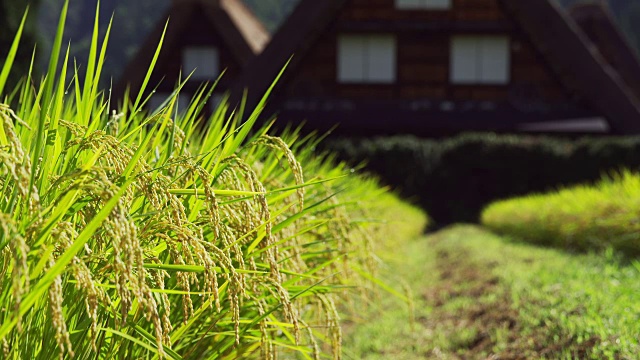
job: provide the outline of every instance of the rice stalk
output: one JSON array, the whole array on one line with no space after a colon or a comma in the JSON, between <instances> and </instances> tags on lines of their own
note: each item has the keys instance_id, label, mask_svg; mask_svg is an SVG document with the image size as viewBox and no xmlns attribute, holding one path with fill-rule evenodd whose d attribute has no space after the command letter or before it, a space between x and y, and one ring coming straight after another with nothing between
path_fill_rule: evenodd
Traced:
<instances>
[{"instance_id":1,"label":"rice stalk","mask_svg":"<svg viewBox=\"0 0 640 360\"><path fill-rule=\"evenodd\" d=\"M32 359L83 358L190 359L275 358L292 350L305 356L341 358L340 310L348 297L366 295L362 289L377 266L373 245L378 228L356 220L364 214L358 203L368 201L370 209L403 208L396 199L377 197L377 183L354 176L344 177L350 170L312 152L313 138L300 139L296 132L273 136L256 124L266 97L245 123L243 105L234 110L226 102L210 118L200 115L202 104L195 100L184 113L178 114L174 108L182 83L164 106L149 113L144 108L147 84L160 50L156 52L142 90L115 110L112 105L121 99L109 99L97 88L108 34L99 48L97 32L93 36L84 84L76 76L69 84L65 77L68 55L58 62L66 9L64 5L47 78L35 85L30 74L15 92L21 96L18 107L0 104L0 300L4 311L0 313L0 335L3 357ZM204 86L196 99L204 99L214 89ZM315 331L317 323L327 330L327 337ZM207 123L204 131L197 130L200 123Z\"/></svg>"}]
</instances>

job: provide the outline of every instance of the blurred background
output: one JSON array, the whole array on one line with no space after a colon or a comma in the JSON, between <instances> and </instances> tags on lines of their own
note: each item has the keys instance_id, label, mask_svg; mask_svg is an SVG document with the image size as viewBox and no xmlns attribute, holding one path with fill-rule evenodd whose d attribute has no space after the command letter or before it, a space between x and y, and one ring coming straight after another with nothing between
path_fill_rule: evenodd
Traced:
<instances>
[{"instance_id":1,"label":"blurred background","mask_svg":"<svg viewBox=\"0 0 640 360\"><path fill-rule=\"evenodd\" d=\"M105 81L110 78L116 79L120 76L123 69L135 54L137 50L156 24L165 14L171 4L171 0L137 0L133 1L115 0L102 0L100 4L100 27L104 33L113 14L113 25L105 68ZM72 56L81 59L86 56L94 23L96 0L70 0L66 31L68 41L73 41ZM48 0L46 1L30 1L31 6L37 13L37 17L32 17L31 32L31 39L37 39L40 48L39 53L48 54L50 50L57 25L60 11L64 2L63 0ZM293 9L299 0L246 0L245 2L263 22L269 31L275 31L279 24ZM2 13L5 18L0 26L5 26L6 30L0 33L4 36L1 49L5 52L24 10L26 2L22 0L2 0L4 8ZM49 56L45 56L39 59L40 69L44 69ZM23 57L26 63L30 57L30 52L26 48Z\"/></svg>"},{"instance_id":2,"label":"blurred background","mask_svg":"<svg viewBox=\"0 0 640 360\"><path fill-rule=\"evenodd\" d=\"M323 145L356 167L366 163L368 169L427 210L438 225L461 221L477 221L481 209L491 201L517 195L545 191L572 184L597 181L603 175L622 168L639 167L640 140L635 136L640 128L638 96L640 73L640 2L633 0L586 1L574 0L548 0L550 4L563 6L557 15L563 26L579 35L580 49L591 49L601 77L591 79L591 72L581 73L583 61L577 54L567 61L559 50L545 50L554 41L533 25L544 21L518 13L519 9L503 11L504 1L488 0L481 5L462 0L437 2L403 1L378 1L375 6L356 1L328 1L326 6L310 0L219 0L161 0L104 0L100 2L100 30L104 33L113 14L113 21L102 84L105 89L141 78L168 15L179 31L199 32L194 23L212 21L193 14L225 12L233 22L217 28L230 51L210 52L203 47L207 41L179 34L170 39L152 81L165 82L151 102L153 108L169 95L177 79L178 69L190 62L204 69L211 65L211 74L203 74L202 81L214 81L225 67L232 81L221 82L221 89L232 93L248 87L250 100L260 96L292 53L309 55L295 58L265 113L279 116L280 129L307 120L306 130L324 133L341 123ZM25 44L21 48L12 80L27 71L36 41L35 72L44 72L63 0L38 1L32 0ZM71 54L80 70L87 54L94 21L96 0L70 0L64 41L72 43ZM376 37L380 57L372 56L370 66L398 65L397 76L354 80L354 73L347 73L362 47L358 35L385 31L397 37ZM470 69L456 65L454 58L469 59L478 48L485 52L485 62L513 63L512 75L487 83L457 83ZM0 54L6 53L27 3L22 0L0 0ZM598 5L610 16L621 46L609 48L610 38L599 36L597 24L579 20L581 15L573 10L584 4ZM202 83L198 80L186 84L180 101L188 102ZM239 44L244 40L250 48L257 31L265 40L248 54ZM428 48L445 37L430 38L428 32L444 33L448 42L441 48ZM424 68L404 64L413 50ZM450 35L452 64L432 69L427 61L448 63ZM502 30L511 31L511 48L502 46ZM238 28L244 39L225 34L224 26ZM453 38L472 28L475 38ZM421 77L428 79L416 86L401 84ZM397 58L386 53L385 46L399 49ZM205 57L211 53L218 57L213 67ZM539 97L560 98L556 103L541 101ZM314 23L298 35L295 30L308 23ZM619 48L626 46L625 57L621 62ZM430 6L443 7L443 11L425 10ZM550 83L562 90L543 88ZM214 106L223 94L216 92ZM341 38L339 33L357 34ZM395 11L406 14L395 18Z\"/></svg>"},{"instance_id":3,"label":"blurred background","mask_svg":"<svg viewBox=\"0 0 640 360\"><path fill-rule=\"evenodd\" d=\"M101 29L106 29L110 16L114 14L114 20L107 60L105 66L105 80L111 77L117 79L125 65L135 54L140 45L169 7L171 0L138 0L134 1L114 0L102 0L101 5ZM38 40L40 54L49 54L63 0L32 1L16 0L2 0L0 15L0 53L6 53L26 6L30 6L37 16L31 16L28 40L34 42ZM66 30L67 40L73 41L72 56L81 59L88 50L90 36L93 26L93 16L96 6L96 0L71 0ZM636 48L640 49L640 3L633 0L603 0L609 3L619 25L629 40ZM243 0L263 22L272 34L300 0ZM27 67L32 51L26 46L21 51L22 64ZM563 6L567 7L586 0L558 0ZM39 57L40 70L43 70L48 56Z\"/></svg>"}]
</instances>

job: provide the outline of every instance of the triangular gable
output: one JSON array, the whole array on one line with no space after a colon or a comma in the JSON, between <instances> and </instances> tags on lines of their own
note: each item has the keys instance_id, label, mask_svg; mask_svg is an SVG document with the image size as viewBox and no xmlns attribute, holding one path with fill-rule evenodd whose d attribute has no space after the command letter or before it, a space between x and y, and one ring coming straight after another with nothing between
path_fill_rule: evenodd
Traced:
<instances>
[{"instance_id":1,"label":"triangular gable","mask_svg":"<svg viewBox=\"0 0 640 360\"><path fill-rule=\"evenodd\" d=\"M598 113L607 118L613 131L620 133L640 133L640 108L633 93L614 69L610 67L590 42L582 30L554 0L498 0L502 9L514 24L518 28L527 36L542 58L567 92L574 94ZM292 55L293 57L281 83L286 82L288 75L296 72L296 67L304 58L309 49L314 46L320 36L339 15L340 11L348 0L302 0L288 19L274 36L272 41L261 54L248 64L233 91L236 101L244 89L248 91L247 103L249 107L254 106L271 84L283 66Z\"/></svg>"},{"instance_id":2,"label":"triangular gable","mask_svg":"<svg viewBox=\"0 0 640 360\"><path fill-rule=\"evenodd\" d=\"M581 96L608 119L613 130L619 133L640 133L640 108L634 95L614 69L608 65L599 52L591 46L588 38L575 22L560 7L554 0L499 0L512 18L527 34L565 85Z\"/></svg>"},{"instance_id":3,"label":"triangular gable","mask_svg":"<svg viewBox=\"0 0 640 360\"><path fill-rule=\"evenodd\" d=\"M631 45L625 35L617 24L613 14L607 3L603 2L591 3L577 4L569 9L569 13L576 22L596 46L605 58L616 70L620 74L622 79L634 92L636 98L640 99L640 58L637 51Z\"/></svg>"},{"instance_id":4,"label":"triangular gable","mask_svg":"<svg viewBox=\"0 0 640 360\"><path fill-rule=\"evenodd\" d=\"M304 55L321 35L328 25L337 15L347 0L301 0L300 2L287 19L280 27L277 33L273 35L272 40L259 56L253 58L246 67L232 92L233 99L237 100L247 88L247 106L253 107L266 91L282 69L285 63L290 59L289 72L301 61Z\"/></svg>"},{"instance_id":5,"label":"triangular gable","mask_svg":"<svg viewBox=\"0 0 640 360\"><path fill-rule=\"evenodd\" d=\"M141 47L134 58L125 69L113 92L118 96L122 96L127 86L131 87L131 92L136 92L140 87L164 30L167 18L169 20L164 39L162 50L156 64L156 68L160 69L164 67L168 53L173 49L180 47L182 31L190 25L190 19L199 12L203 14L213 27L240 64L245 65L254 57L262 51L271 38L264 26L240 0L182 0L174 2L164 17L158 23Z\"/></svg>"}]
</instances>

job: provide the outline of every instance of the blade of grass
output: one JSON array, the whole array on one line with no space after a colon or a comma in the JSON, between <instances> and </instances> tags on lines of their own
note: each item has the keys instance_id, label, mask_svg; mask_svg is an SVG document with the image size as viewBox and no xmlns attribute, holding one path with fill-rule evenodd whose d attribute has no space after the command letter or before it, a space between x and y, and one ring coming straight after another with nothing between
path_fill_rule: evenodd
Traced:
<instances>
[{"instance_id":1,"label":"blade of grass","mask_svg":"<svg viewBox=\"0 0 640 360\"><path fill-rule=\"evenodd\" d=\"M162 34L155 52L144 79L140 88L138 94L134 103L131 110L132 112L131 116L134 116L140 109L141 105L141 101L149 82L150 78L152 74L158 59L164 39L169 22L168 20L165 24Z\"/></svg>"},{"instance_id":2,"label":"blade of grass","mask_svg":"<svg viewBox=\"0 0 640 360\"><path fill-rule=\"evenodd\" d=\"M43 88L42 107L37 125L35 144L32 155L32 165L29 186L29 196L31 196L40 164L40 159L42 155L44 136L44 130L45 124L49 115L50 100L52 97L53 88L55 83L58 64L62 43L68 8L68 0L65 0L60 16L50 60Z\"/></svg>"},{"instance_id":3,"label":"blade of grass","mask_svg":"<svg viewBox=\"0 0 640 360\"><path fill-rule=\"evenodd\" d=\"M22 35L23 30L25 25L29 10L28 6L23 16L15 36L14 37L12 44L6 57L0 74L0 101L2 101L1 95L2 97L7 80L17 53Z\"/></svg>"}]
</instances>

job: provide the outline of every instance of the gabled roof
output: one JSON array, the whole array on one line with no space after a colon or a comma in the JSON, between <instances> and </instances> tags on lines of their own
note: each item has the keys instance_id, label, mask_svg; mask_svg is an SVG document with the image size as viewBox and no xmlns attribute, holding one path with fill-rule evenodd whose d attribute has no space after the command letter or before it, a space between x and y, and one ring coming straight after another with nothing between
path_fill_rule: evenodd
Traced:
<instances>
[{"instance_id":1,"label":"gabled roof","mask_svg":"<svg viewBox=\"0 0 640 360\"><path fill-rule=\"evenodd\" d=\"M273 36L271 41L261 54L250 61L245 68L232 92L236 100L245 89L249 90L247 96L247 104L252 107L272 83L285 64L290 58L288 73L303 59L305 53L313 46L315 42L335 18L347 0L301 0L287 19Z\"/></svg>"},{"instance_id":2,"label":"gabled roof","mask_svg":"<svg viewBox=\"0 0 640 360\"><path fill-rule=\"evenodd\" d=\"M606 61L573 19L553 0L499 0L512 18L528 35L538 50L547 60L554 72L567 87L586 100L596 110L607 118L614 132L623 133L640 133L640 107L637 99L629 87L625 84L620 75Z\"/></svg>"},{"instance_id":3,"label":"gabled roof","mask_svg":"<svg viewBox=\"0 0 640 360\"><path fill-rule=\"evenodd\" d=\"M225 10L227 14L234 23L251 49L253 54L256 55L262 52L265 47L269 42L271 38L270 34L264 25L246 5L240 0L219 0L221 8Z\"/></svg>"},{"instance_id":4,"label":"gabled roof","mask_svg":"<svg viewBox=\"0 0 640 360\"><path fill-rule=\"evenodd\" d=\"M145 41L134 58L124 70L120 80L113 91L118 95L122 95L127 85L131 84L132 90L137 90L144 77L155 52L165 26L166 19L169 19L162 50L155 67L161 69L165 61L163 53L180 45L181 40L180 35L185 28L189 26L193 16L199 12L211 23L241 65L245 65L265 48L270 39L270 34L250 9L245 6L241 0L174 0L170 8Z\"/></svg>"},{"instance_id":5,"label":"gabled roof","mask_svg":"<svg viewBox=\"0 0 640 360\"><path fill-rule=\"evenodd\" d=\"M640 107L635 96L616 71L609 66L573 19L553 0L498 0L510 16L511 20L526 33L566 88L579 96L609 120L612 130L622 133L640 133ZM244 89L248 89L247 103L250 107L255 104L276 77L282 66L293 56L287 72L294 72L297 64L303 59L304 55L331 22L336 19L346 0L302 0L288 19L280 28L264 51L250 62L241 75L234 91L235 97L240 95Z\"/></svg>"},{"instance_id":6,"label":"gabled roof","mask_svg":"<svg viewBox=\"0 0 640 360\"><path fill-rule=\"evenodd\" d=\"M583 3L575 5L569 9L569 13L576 22L605 57L618 72L627 85L633 90L636 97L640 98L640 57L634 47L629 43L628 39L617 24L614 16L610 8L606 2L602 1L595 3Z\"/></svg>"}]
</instances>

